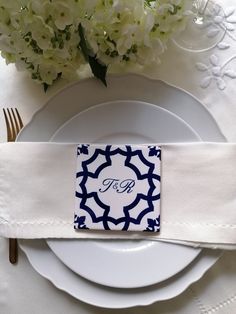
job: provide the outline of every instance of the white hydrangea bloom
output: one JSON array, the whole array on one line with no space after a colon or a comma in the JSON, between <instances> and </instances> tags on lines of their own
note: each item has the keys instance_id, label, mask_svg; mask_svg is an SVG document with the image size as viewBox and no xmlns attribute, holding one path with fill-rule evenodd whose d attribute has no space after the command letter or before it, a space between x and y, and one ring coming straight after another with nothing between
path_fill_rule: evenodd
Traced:
<instances>
[{"instance_id":1,"label":"white hydrangea bloom","mask_svg":"<svg viewBox=\"0 0 236 314\"><path fill-rule=\"evenodd\" d=\"M60 76L66 78L75 79L77 75L76 71L85 61L80 49L78 48L80 40L78 32L78 26L80 22L80 15L81 13L79 1L71 0L60 1L58 0L20 0L16 1L0 0L0 47L1 53L8 63L14 62L18 70L26 70L30 72L32 78L38 82L50 85Z\"/></svg>"},{"instance_id":2,"label":"white hydrangea bloom","mask_svg":"<svg viewBox=\"0 0 236 314\"><path fill-rule=\"evenodd\" d=\"M187 0L156 0L152 2L152 7L155 12L155 27L154 32L156 36L165 41L167 41L174 33L179 31L184 28L186 24L185 11L187 4Z\"/></svg>"},{"instance_id":3,"label":"white hydrangea bloom","mask_svg":"<svg viewBox=\"0 0 236 314\"><path fill-rule=\"evenodd\" d=\"M73 14L69 4L66 3L66 1L62 2L63 1L52 1L48 7L49 13L56 26L59 30L64 30L67 25L71 25L73 22Z\"/></svg>"},{"instance_id":4,"label":"white hydrangea bloom","mask_svg":"<svg viewBox=\"0 0 236 314\"><path fill-rule=\"evenodd\" d=\"M156 0L152 1L138 0L132 0L128 1L124 0L102 1L97 0L93 2L93 12L86 15L88 18L83 20L83 25L88 42L94 54L104 63L108 65L126 63L138 63L143 65L154 62L159 62L159 57L165 50L167 41L175 31L183 27L184 21L183 15L185 3L185 0Z\"/></svg>"},{"instance_id":5,"label":"white hydrangea bloom","mask_svg":"<svg viewBox=\"0 0 236 314\"><path fill-rule=\"evenodd\" d=\"M54 36L54 32L52 28L45 23L42 17L38 16L34 16L34 17L31 24L28 26L28 30L31 32L32 36L32 38L36 41L38 46L43 50L46 50L51 48L52 46L51 40Z\"/></svg>"},{"instance_id":6,"label":"white hydrangea bloom","mask_svg":"<svg viewBox=\"0 0 236 314\"><path fill-rule=\"evenodd\" d=\"M111 70L117 66L126 70L136 66L141 67L156 62L160 62L160 55L165 51L167 42L174 33L185 26L185 0L50 0L0 0L0 50L7 63L14 62L19 70L27 70L35 81L50 85L59 77L70 79L76 79L78 70L86 64L80 45L79 25L82 25L86 42L90 52L90 56L96 57L100 63L107 65Z\"/></svg>"},{"instance_id":7,"label":"white hydrangea bloom","mask_svg":"<svg viewBox=\"0 0 236 314\"><path fill-rule=\"evenodd\" d=\"M37 16L43 17L41 18L46 19L48 14L47 9L48 1L44 0L31 0L30 6L29 7L32 12L35 12L33 13Z\"/></svg>"},{"instance_id":8,"label":"white hydrangea bloom","mask_svg":"<svg viewBox=\"0 0 236 314\"><path fill-rule=\"evenodd\" d=\"M25 5L27 1L18 0L18 1L2 0L0 2L1 7L6 9L7 10L11 12L15 12L19 11L21 7Z\"/></svg>"},{"instance_id":9,"label":"white hydrangea bloom","mask_svg":"<svg viewBox=\"0 0 236 314\"><path fill-rule=\"evenodd\" d=\"M39 64L39 71L42 81L47 84L50 85L54 82L57 77L58 74L57 69L56 67L49 63L44 62L41 64Z\"/></svg>"},{"instance_id":10,"label":"white hydrangea bloom","mask_svg":"<svg viewBox=\"0 0 236 314\"><path fill-rule=\"evenodd\" d=\"M9 11L3 6L0 6L0 33L1 33L5 35L9 35L11 33L12 27L11 27Z\"/></svg>"},{"instance_id":11,"label":"white hydrangea bloom","mask_svg":"<svg viewBox=\"0 0 236 314\"><path fill-rule=\"evenodd\" d=\"M1 50L7 53L15 53L15 49L16 50L14 46L14 42L12 42L10 37L6 35L1 35L0 38L0 50Z\"/></svg>"}]
</instances>

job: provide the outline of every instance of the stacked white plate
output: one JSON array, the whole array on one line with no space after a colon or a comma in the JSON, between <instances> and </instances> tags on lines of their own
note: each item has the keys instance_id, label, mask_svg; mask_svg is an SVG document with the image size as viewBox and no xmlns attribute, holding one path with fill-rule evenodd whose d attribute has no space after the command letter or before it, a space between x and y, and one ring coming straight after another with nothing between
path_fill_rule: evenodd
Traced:
<instances>
[{"instance_id":1,"label":"stacked white plate","mask_svg":"<svg viewBox=\"0 0 236 314\"><path fill-rule=\"evenodd\" d=\"M109 76L107 89L94 79L88 79L67 87L54 96L33 118L30 124L26 126L18 137L18 141L44 141L90 143L162 143L208 141L225 141L211 115L199 101L187 93L163 82L135 75ZM47 278L56 286L84 302L98 306L112 308L125 308L138 305L147 305L157 301L169 299L181 293L191 284L200 278L216 261L220 254L220 251L202 250L180 245L154 241L104 240L73 240L52 239L48 240L25 240L21 242L21 247L26 254L33 267L43 276Z\"/></svg>"}]
</instances>

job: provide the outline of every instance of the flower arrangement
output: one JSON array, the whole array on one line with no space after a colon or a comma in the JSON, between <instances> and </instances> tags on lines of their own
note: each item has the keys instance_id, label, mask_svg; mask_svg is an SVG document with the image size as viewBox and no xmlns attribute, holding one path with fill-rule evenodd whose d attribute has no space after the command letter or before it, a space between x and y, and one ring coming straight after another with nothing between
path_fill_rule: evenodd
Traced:
<instances>
[{"instance_id":1,"label":"flower arrangement","mask_svg":"<svg viewBox=\"0 0 236 314\"><path fill-rule=\"evenodd\" d=\"M54 82L61 77L71 80L77 79L80 68L87 64L89 64L94 75L102 80L106 84L106 71L118 66L121 67L144 66L153 62L159 62L160 55L165 51L167 41L172 37L174 33L184 28L185 24L185 0L62 0L20 0L16 1L0 0L0 48L2 56L8 64L15 63L18 70L27 70L33 79L43 84L45 89Z\"/></svg>"}]
</instances>

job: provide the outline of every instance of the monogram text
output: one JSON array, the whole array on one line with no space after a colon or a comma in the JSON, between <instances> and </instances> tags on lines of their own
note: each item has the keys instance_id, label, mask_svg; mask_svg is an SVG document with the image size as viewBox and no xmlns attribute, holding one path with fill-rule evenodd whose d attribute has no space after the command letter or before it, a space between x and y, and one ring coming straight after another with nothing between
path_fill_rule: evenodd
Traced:
<instances>
[{"instance_id":1,"label":"monogram text","mask_svg":"<svg viewBox=\"0 0 236 314\"><path fill-rule=\"evenodd\" d=\"M98 190L102 193L103 193L109 190L109 189L113 189L116 190L117 193L122 193L127 192L125 193L130 193L134 190L132 189L135 185L135 180L131 179L127 179L120 181L122 180L111 178L106 178L108 179L104 179L102 183L103 185L103 187Z\"/></svg>"}]
</instances>

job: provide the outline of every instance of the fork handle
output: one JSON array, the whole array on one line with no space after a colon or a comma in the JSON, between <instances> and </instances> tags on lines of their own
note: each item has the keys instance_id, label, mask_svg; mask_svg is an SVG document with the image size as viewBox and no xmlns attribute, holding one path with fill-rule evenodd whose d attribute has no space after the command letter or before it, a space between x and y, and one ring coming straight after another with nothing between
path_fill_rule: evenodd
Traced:
<instances>
[{"instance_id":1,"label":"fork handle","mask_svg":"<svg viewBox=\"0 0 236 314\"><path fill-rule=\"evenodd\" d=\"M9 260L11 264L16 264L18 259L18 248L17 239L14 239L10 238L9 241Z\"/></svg>"}]
</instances>

